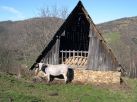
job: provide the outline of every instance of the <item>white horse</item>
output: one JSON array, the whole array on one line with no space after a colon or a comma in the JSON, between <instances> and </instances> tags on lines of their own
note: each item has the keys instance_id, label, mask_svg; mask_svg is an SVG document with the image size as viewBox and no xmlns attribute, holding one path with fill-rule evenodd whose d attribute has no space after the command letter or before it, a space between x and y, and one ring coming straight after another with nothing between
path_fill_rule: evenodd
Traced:
<instances>
[{"instance_id":1,"label":"white horse","mask_svg":"<svg viewBox=\"0 0 137 102\"><path fill-rule=\"evenodd\" d=\"M38 66L38 70L44 72L46 75L48 80L48 84L51 80L50 76L56 76L63 75L64 79L65 79L65 83L67 83L68 78L67 75L69 66L65 64L53 65L41 63L38 63L37 68Z\"/></svg>"}]
</instances>

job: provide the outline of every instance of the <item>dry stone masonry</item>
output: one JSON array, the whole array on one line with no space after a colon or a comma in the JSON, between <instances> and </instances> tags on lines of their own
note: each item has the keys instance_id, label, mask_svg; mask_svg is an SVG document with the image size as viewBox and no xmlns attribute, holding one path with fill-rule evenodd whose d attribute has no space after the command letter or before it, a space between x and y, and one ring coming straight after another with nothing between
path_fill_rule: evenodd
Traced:
<instances>
[{"instance_id":1,"label":"dry stone masonry","mask_svg":"<svg viewBox=\"0 0 137 102\"><path fill-rule=\"evenodd\" d=\"M87 70L75 69L74 72L74 79L73 81L74 83L77 82L88 84L93 84L91 83L96 84L120 84L120 80L121 74L120 72L112 71L95 71Z\"/></svg>"}]
</instances>

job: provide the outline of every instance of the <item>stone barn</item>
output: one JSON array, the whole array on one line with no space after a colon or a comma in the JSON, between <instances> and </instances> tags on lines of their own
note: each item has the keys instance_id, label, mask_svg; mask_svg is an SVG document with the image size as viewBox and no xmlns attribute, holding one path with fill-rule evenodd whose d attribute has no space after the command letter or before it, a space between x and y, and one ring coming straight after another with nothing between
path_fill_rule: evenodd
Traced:
<instances>
[{"instance_id":1,"label":"stone barn","mask_svg":"<svg viewBox=\"0 0 137 102\"><path fill-rule=\"evenodd\" d=\"M86 10L83 5L81 1L79 1L75 8L73 10L61 26L54 35L50 42L48 44L38 57L35 62L30 69L33 69L36 64L42 61L49 64L59 64L63 63L67 64L76 68L80 68L89 70L98 71L115 71L118 66L118 62L112 51L110 47L108 47L106 42L101 34L97 29L91 18Z\"/></svg>"}]
</instances>

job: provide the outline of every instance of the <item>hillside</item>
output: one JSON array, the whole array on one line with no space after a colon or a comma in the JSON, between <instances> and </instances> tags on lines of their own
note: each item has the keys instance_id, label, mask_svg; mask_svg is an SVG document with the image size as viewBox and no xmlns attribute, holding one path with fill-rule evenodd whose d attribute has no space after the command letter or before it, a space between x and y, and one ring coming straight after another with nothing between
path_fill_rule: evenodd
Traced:
<instances>
[{"instance_id":1,"label":"hillside","mask_svg":"<svg viewBox=\"0 0 137 102\"><path fill-rule=\"evenodd\" d=\"M9 69L13 69L9 72L15 72L19 66L23 64L23 68L25 66L29 66L33 63L36 58L46 45L48 43L49 39L51 39L54 33L62 23L64 21L61 19L50 17L46 17L48 18L36 18L20 21L14 21L16 22L8 21L0 22L0 62L0 69L3 71L8 71Z\"/></svg>"},{"instance_id":2,"label":"hillside","mask_svg":"<svg viewBox=\"0 0 137 102\"><path fill-rule=\"evenodd\" d=\"M1 70L8 71L9 68L13 67L12 69L14 70L23 63L25 65L30 66L34 61L39 54L46 45L63 22L63 20L61 19L48 17L46 18L34 18L22 21L14 21L16 22L10 21L6 21L0 22L0 66ZM97 25L97 27L113 50L119 61L127 71L129 76L133 77L137 76L137 48L137 17L130 17L128 18L123 18L116 20L108 22L107 22Z\"/></svg>"}]
</instances>

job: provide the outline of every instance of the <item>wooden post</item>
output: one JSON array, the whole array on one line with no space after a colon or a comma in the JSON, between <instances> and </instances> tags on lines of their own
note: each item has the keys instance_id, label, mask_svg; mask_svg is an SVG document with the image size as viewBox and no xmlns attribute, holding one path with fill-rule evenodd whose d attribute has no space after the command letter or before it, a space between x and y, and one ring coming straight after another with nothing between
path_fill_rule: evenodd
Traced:
<instances>
[{"instance_id":1,"label":"wooden post","mask_svg":"<svg viewBox=\"0 0 137 102\"><path fill-rule=\"evenodd\" d=\"M79 57L79 50L77 50L77 57ZM77 59L77 64L76 64L78 68L78 62L79 58L77 58L78 60Z\"/></svg>"},{"instance_id":2,"label":"wooden post","mask_svg":"<svg viewBox=\"0 0 137 102\"><path fill-rule=\"evenodd\" d=\"M64 54L65 52L65 57L64 62L67 58L67 50L65 50Z\"/></svg>"},{"instance_id":3,"label":"wooden post","mask_svg":"<svg viewBox=\"0 0 137 102\"><path fill-rule=\"evenodd\" d=\"M69 52L69 59L71 55L70 49Z\"/></svg>"},{"instance_id":4,"label":"wooden post","mask_svg":"<svg viewBox=\"0 0 137 102\"><path fill-rule=\"evenodd\" d=\"M73 50L73 60L75 56L75 50Z\"/></svg>"},{"instance_id":5,"label":"wooden post","mask_svg":"<svg viewBox=\"0 0 137 102\"><path fill-rule=\"evenodd\" d=\"M82 58L82 51L80 51L81 55Z\"/></svg>"},{"instance_id":6,"label":"wooden post","mask_svg":"<svg viewBox=\"0 0 137 102\"><path fill-rule=\"evenodd\" d=\"M62 57L62 65L63 63L63 50L61 51Z\"/></svg>"}]
</instances>

